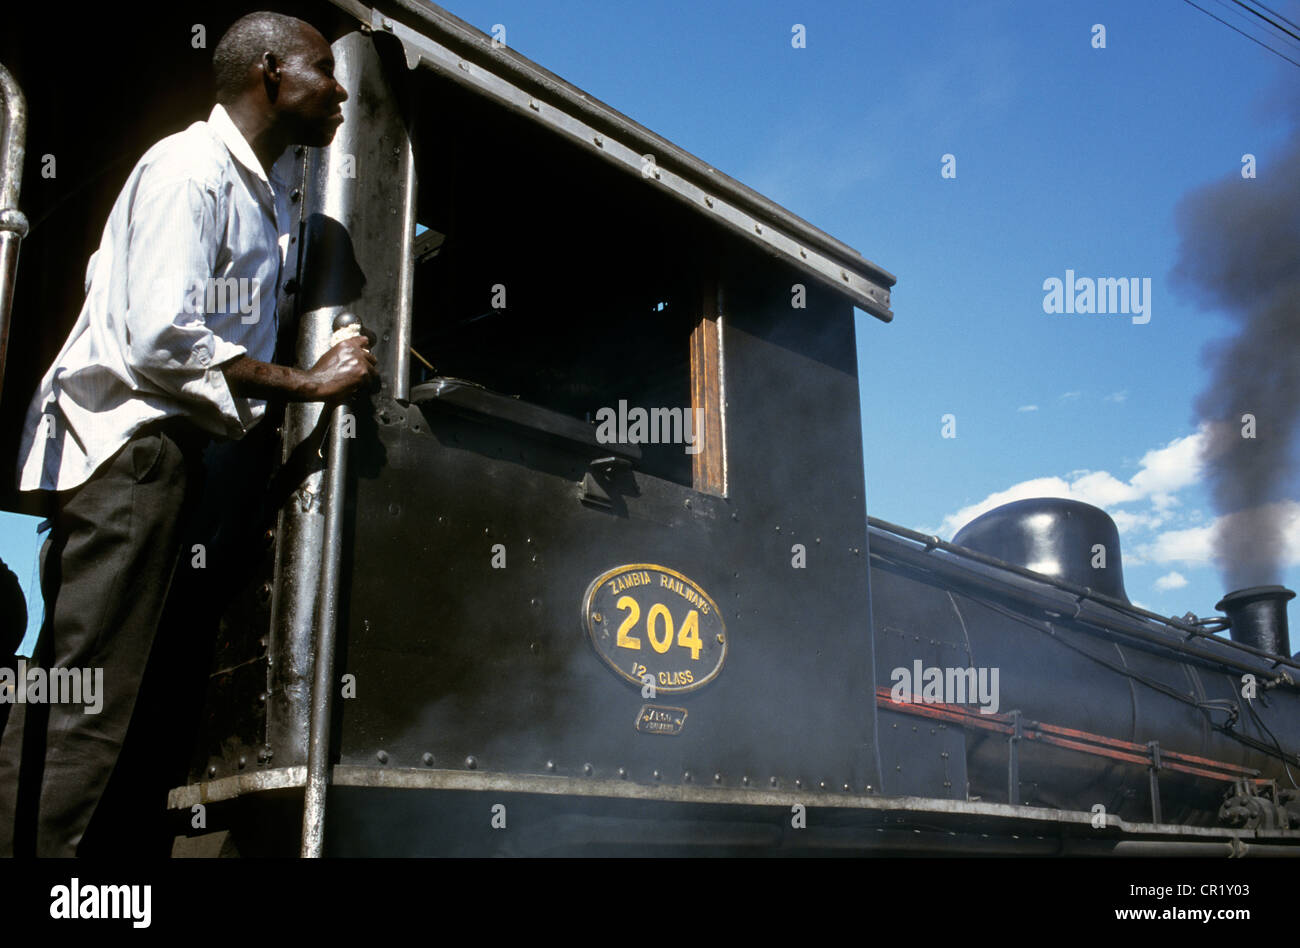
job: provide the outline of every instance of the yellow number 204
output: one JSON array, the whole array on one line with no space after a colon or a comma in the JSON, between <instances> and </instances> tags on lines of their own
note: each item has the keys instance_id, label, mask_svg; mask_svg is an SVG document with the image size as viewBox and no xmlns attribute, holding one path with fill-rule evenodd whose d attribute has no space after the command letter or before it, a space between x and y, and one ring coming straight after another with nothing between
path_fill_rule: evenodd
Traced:
<instances>
[{"instance_id":1,"label":"yellow number 204","mask_svg":"<svg viewBox=\"0 0 1300 948\"><path fill-rule=\"evenodd\" d=\"M669 610L664 604L654 604L647 615L647 636L651 646L657 653L663 654L672 646L674 631L674 622ZM636 600L629 596L619 598L617 605L618 610L627 610L628 614L619 627L616 642L618 647L640 650L641 641L628 633L640 619L640 608ZM690 650L692 660L698 660L703 644L699 635L698 611L692 608L677 633L677 645ZM664 628L661 637L657 628L661 616Z\"/></svg>"}]
</instances>

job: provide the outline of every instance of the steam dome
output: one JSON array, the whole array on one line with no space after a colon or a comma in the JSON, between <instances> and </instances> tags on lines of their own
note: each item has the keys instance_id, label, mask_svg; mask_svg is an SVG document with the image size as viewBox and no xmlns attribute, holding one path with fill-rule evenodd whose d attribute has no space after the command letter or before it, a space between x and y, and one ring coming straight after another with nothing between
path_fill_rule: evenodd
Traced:
<instances>
[{"instance_id":1,"label":"steam dome","mask_svg":"<svg viewBox=\"0 0 1300 948\"><path fill-rule=\"evenodd\" d=\"M1109 515L1099 508L1077 501L1058 498L1035 498L1009 503L986 513L968 523L952 538L954 543L1042 574L1092 589L1125 602L1129 602L1123 583L1121 554L1117 527Z\"/></svg>"}]
</instances>

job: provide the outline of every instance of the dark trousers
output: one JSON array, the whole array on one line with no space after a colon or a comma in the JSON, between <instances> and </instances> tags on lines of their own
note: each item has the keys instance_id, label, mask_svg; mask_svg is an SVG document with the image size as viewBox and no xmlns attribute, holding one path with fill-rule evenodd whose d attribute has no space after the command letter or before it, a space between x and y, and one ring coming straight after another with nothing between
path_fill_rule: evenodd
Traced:
<instances>
[{"instance_id":1,"label":"dark trousers","mask_svg":"<svg viewBox=\"0 0 1300 948\"><path fill-rule=\"evenodd\" d=\"M202 450L207 439L186 422L173 420L139 432L85 484L58 495L52 530L42 550L41 581L47 612L33 660L43 667L103 669L102 709L93 715L81 704L15 704L0 743L0 855L56 857L75 856L117 765L181 552L180 545L203 484Z\"/></svg>"}]
</instances>

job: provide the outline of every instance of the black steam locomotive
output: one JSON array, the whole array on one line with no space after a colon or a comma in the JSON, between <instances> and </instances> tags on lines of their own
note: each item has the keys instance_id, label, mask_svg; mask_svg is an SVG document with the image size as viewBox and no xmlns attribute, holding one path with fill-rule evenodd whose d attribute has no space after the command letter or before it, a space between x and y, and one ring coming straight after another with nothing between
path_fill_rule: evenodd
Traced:
<instances>
[{"instance_id":1,"label":"black steam locomotive","mask_svg":"<svg viewBox=\"0 0 1300 948\"><path fill-rule=\"evenodd\" d=\"M293 153L296 270L281 288L280 313L293 315L289 357L311 365L336 327L356 318L375 335L383 388L333 413L294 404L243 442L211 449L206 562L225 599L205 616L217 633L188 780L170 791L178 854L1012 853L1300 853L1300 704L1281 588L1248 589L1224 599L1234 640L1214 635L1215 623L1159 618L1127 602L1115 525L1101 510L1061 499L1028 500L985 514L948 543L866 516L853 307L888 322L893 276L848 247L442 10L417 0L335 1L291 8L333 36L346 120L330 148ZM53 205L22 251L13 348L51 355L62 335L23 316L81 265L85 211ZM183 78L157 114L196 109L203 87ZM7 391L27 394L46 358L11 368ZM95 204L110 202L121 176L85 173ZM23 398L7 400L3 434L14 445ZM32 122L52 103L36 90Z\"/></svg>"}]
</instances>

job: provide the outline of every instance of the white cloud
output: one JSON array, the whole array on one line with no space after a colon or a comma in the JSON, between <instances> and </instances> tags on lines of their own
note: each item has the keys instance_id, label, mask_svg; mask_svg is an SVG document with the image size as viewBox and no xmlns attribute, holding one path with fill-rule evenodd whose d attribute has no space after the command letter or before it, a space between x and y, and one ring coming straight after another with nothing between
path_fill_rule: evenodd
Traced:
<instances>
[{"instance_id":1,"label":"white cloud","mask_svg":"<svg viewBox=\"0 0 1300 948\"><path fill-rule=\"evenodd\" d=\"M1068 482L1058 477L1044 477L1019 483L1006 490L993 493L977 503L967 506L944 518L939 528L934 532L941 536L951 537L957 530L976 517L1001 505L1018 500L1047 496L1070 496Z\"/></svg>"},{"instance_id":2,"label":"white cloud","mask_svg":"<svg viewBox=\"0 0 1300 948\"><path fill-rule=\"evenodd\" d=\"M1188 585L1188 580L1180 573L1173 571L1156 579L1154 584L1157 590L1166 591L1182 588Z\"/></svg>"},{"instance_id":3,"label":"white cloud","mask_svg":"<svg viewBox=\"0 0 1300 948\"><path fill-rule=\"evenodd\" d=\"M1168 531L1157 536L1154 541L1141 545L1137 550L1137 555L1144 560L1163 564L1178 563L1188 566L1203 566L1210 565L1214 527L1211 525Z\"/></svg>"},{"instance_id":4,"label":"white cloud","mask_svg":"<svg viewBox=\"0 0 1300 948\"><path fill-rule=\"evenodd\" d=\"M1116 510L1109 512L1121 534L1131 533L1140 529L1148 530L1157 528L1164 522L1164 518L1156 513L1131 512L1122 510Z\"/></svg>"},{"instance_id":5,"label":"white cloud","mask_svg":"<svg viewBox=\"0 0 1300 948\"><path fill-rule=\"evenodd\" d=\"M1074 400L1079 398L1083 395L1081 391L1071 391L1063 393L1059 396L1061 400Z\"/></svg>"},{"instance_id":6,"label":"white cloud","mask_svg":"<svg viewBox=\"0 0 1300 948\"><path fill-rule=\"evenodd\" d=\"M976 517L1005 503L1037 497L1059 497L1076 500L1100 507L1110 513L1123 535L1138 529L1155 530L1167 522L1171 509L1180 503L1174 493L1198 482L1202 472L1198 454L1205 434L1201 431L1176 439L1161 447L1147 451L1141 458L1138 471L1130 480L1124 481L1105 471L1073 470L1063 477L1041 477L1024 481L992 494L945 517L936 532L942 536L950 536ZM1147 503L1150 509L1137 511L1118 510L1119 505L1139 503Z\"/></svg>"},{"instance_id":7,"label":"white cloud","mask_svg":"<svg viewBox=\"0 0 1300 948\"><path fill-rule=\"evenodd\" d=\"M1017 412L1034 412L1039 410L1039 407L1036 405L1023 405L1017 408Z\"/></svg>"},{"instance_id":8,"label":"white cloud","mask_svg":"<svg viewBox=\"0 0 1300 948\"><path fill-rule=\"evenodd\" d=\"M1127 390L1121 390L1104 396L1104 401L1116 403L1121 403L1125 401L1128 393Z\"/></svg>"},{"instance_id":9,"label":"white cloud","mask_svg":"<svg viewBox=\"0 0 1300 948\"><path fill-rule=\"evenodd\" d=\"M1159 507L1162 498L1167 505L1170 499L1164 496L1198 482L1202 476L1201 451L1206 434L1204 427L1194 434L1174 440L1164 447L1147 452L1140 461L1140 469L1131 482L1143 496L1150 496Z\"/></svg>"},{"instance_id":10,"label":"white cloud","mask_svg":"<svg viewBox=\"0 0 1300 948\"><path fill-rule=\"evenodd\" d=\"M1188 566L1203 566L1216 564L1214 537L1218 525L1226 519L1241 515L1231 514L1218 518L1206 525L1168 531L1158 535L1150 542L1139 546L1136 552L1142 559L1161 564L1184 564ZM1283 559L1282 565L1288 567L1300 566L1300 502L1286 500L1266 506L1270 517L1281 524L1284 538Z\"/></svg>"}]
</instances>

